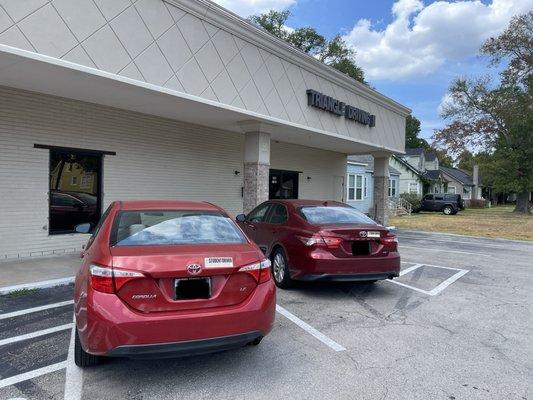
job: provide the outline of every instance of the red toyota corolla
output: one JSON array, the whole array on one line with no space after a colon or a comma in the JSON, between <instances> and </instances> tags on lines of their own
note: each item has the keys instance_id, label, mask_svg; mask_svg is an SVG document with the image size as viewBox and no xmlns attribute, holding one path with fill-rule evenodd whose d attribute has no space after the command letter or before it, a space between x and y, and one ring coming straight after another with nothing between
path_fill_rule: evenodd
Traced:
<instances>
[{"instance_id":1,"label":"red toyota corolla","mask_svg":"<svg viewBox=\"0 0 533 400\"><path fill-rule=\"evenodd\" d=\"M168 201L129 201L112 203L94 229L82 256L84 260L75 280L75 312L76 318L75 361L78 366L96 365L101 356L115 356L136 358L169 357L207 353L257 343L272 329L275 313L275 286L271 277L270 262L255 244L248 239L225 211L209 203ZM77 226L77 231L86 233L92 228L87 224Z\"/></svg>"},{"instance_id":2,"label":"red toyota corolla","mask_svg":"<svg viewBox=\"0 0 533 400\"><path fill-rule=\"evenodd\" d=\"M274 279L278 287L285 288L290 287L293 280L374 281L398 277L400 269L400 256L398 252L396 237L387 229L345 203L304 200L272 200L261 204L246 216L242 214L237 216L237 221L246 233L272 261Z\"/></svg>"}]
</instances>

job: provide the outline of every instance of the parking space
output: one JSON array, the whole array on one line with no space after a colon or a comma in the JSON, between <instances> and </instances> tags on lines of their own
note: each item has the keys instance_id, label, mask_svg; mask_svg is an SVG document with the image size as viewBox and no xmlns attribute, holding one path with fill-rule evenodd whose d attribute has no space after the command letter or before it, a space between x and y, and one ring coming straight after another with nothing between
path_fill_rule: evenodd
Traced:
<instances>
[{"instance_id":1,"label":"parking space","mask_svg":"<svg viewBox=\"0 0 533 400\"><path fill-rule=\"evenodd\" d=\"M289 291L278 290L278 313L274 330L260 345L205 356L168 360L140 360L112 359L100 366L80 371L68 360L71 335L72 305L67 303L72 297L72 285L0 296L0 399L22 398L29 399L174 399L178 398L255 399L287 398L302 399L383 399L528 399L532 397L533 352L529 338L532 325L533 286L530 268L533 246L528 243L406 232L399 232L400 246L403 260L402 275L395 281L383 281L375 284L329 283L304 283Z\"/></svg>"}]
</instances>

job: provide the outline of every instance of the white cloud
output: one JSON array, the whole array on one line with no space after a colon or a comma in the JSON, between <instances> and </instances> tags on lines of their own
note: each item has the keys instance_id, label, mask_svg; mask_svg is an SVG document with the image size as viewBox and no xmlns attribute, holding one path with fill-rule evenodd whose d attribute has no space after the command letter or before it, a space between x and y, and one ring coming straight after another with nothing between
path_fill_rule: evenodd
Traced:
<instances>
[{"instance_id":1,"label":"white cloud","mask_svg":"<svg viewBox=\"0 0 533 400\"><path fill-rule=\"evenodd\" d=\"M245 18L252 15L269 11L270 9L283 10L296 3L296 0L214 0L216 3Z\"/></svg>"},{"instance_id":2,"label":"white cloud","mask_svg":"<svg viewBox=\"0 0 533 400\"><path fill-rule=\"evenodd\" d=\"M357 49L357 61L363 68L369 78L393 80L423 76L432 73L447 61L459 60L476 54L480 46L488 37L496 35L506 27L512 16L527 12L531 7L531 0L493 0L488 6L480 1L436 1L427 6L420 0L397 0L392 7L393 21L383 30L375 29L367 18L359 20L354 27L344 38Z\"/></svg>"}]
</instances>

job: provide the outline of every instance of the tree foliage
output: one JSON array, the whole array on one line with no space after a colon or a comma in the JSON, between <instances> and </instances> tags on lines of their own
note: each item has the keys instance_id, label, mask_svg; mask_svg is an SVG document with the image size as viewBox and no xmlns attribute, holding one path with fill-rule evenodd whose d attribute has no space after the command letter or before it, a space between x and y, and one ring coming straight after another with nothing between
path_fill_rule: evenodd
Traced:
<instances>
[{"instance_id":1,"label":"tree foliage","mask_svg":"<svg viewBox=\"0 0 533 400\"><path fill-rule=\"evenodd\" d=\"M355 52L344 40L340 34L329 40L311 27L304 27L293 30L287 28L286 23L291 14L289 10L279 11L272 10L262 14L250 16L248 20L277 37L286 41L295 47L360 82L366 83L363 70L355 63Z\"/></svg>"},{"instance_id":2,"label":"tree foliage","mask_svg":"<svg viewBox=\"0 0 533 400\"><path fill-rule=\"evenodd\" d=\"M406 148L422 148L428 150L430 147L429 143L424 139L419 137L421 129L421 123L419 119L411 115L409 115L406 119L405 141Z\"/></svg>"},{"instance_id":3,"label":"tree foliage","mask_svg":"<svg viewBox=\"0 0 533 400\"><path fill-rule=\"evenodd\" d=\"M506 61L506 65L500 73L500 79L496 82L487 77L472 79L455 79L449 89L449 100L443 108L442 117L449 123L446 127L434 133L435 142L448 147L453 154L460 154L465 149L471 149L477 153L484 152L484 158L487 163L484 167L495 190L499 192L516 192L518 196L516 212L529 212L528 200L529 192L533 191L533 109L532 105L533 85L533 11L528 14L512 18L509 27L499 37L488 39L481 49L482 53L489 56L491 65L498 66Z\"/></svg>"}]
</instances>

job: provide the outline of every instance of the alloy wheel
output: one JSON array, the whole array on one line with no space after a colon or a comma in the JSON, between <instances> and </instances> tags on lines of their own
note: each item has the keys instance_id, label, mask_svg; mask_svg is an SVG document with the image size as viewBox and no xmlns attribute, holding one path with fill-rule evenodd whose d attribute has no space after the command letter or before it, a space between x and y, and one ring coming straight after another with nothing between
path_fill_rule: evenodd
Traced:
<instances>
[{"instance_id":1,"label":"alloy wheel","mask_svg":"<svg viewBox=\"0 0 533 400\"><path fill-rule=\"evenodd\" d=\"M273 269L274 277L277 282L282 282L284 277L285 271L285 261L283 256L281 253L277 253L274 258Z\"/></svg>"}]
</instances>

